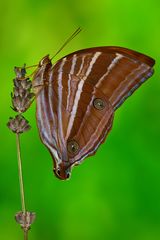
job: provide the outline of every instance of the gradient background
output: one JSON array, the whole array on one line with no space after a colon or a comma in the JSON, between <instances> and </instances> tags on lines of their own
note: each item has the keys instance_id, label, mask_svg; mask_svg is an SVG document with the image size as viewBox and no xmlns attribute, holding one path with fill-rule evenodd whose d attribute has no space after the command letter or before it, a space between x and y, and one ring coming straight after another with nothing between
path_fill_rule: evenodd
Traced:
<instances>
[{"instance_id":1,"label":"gradient background","mask_svg":"<svg viewBox=\"0 0 160 240\"><path fill-rule=\"evenodd\" d=\"M10 93L12 89L12 81L14 77L13 66L21 66L24 62L29 65L36 64L45 55L55 53L65 40L77 27L81 26L85 30L65 48L59 55L57 59L71 52L88 47L107 45L114 45L127 47L148 54L157 60L154 76L129 98L116 113L113 129L105 143L99 149L96 155L88 159L80 166L74 169L70 180L65 182L57 180L52 173L52 161L49 153L45 147L41 144L36 126L35 115L35 103L25 115L32 125L32 130L22 135L22 151L27 208L37 213L37 218L30 232L29 240L72 240L76 239L91 240L104 239L113 240L160 240L160 108L160 19L160 1L156 0L109 0L93 1L58 0L54 1L48 0L27 0L0 1L0 79L1 83L0 102L0 195L0 239L14 240L23 239L22 231L14 220L14 214L21 209L20 203L16 151L15 136L5 127L9 117L16 115L10 108Z\"/></svg>"}]
</instances>

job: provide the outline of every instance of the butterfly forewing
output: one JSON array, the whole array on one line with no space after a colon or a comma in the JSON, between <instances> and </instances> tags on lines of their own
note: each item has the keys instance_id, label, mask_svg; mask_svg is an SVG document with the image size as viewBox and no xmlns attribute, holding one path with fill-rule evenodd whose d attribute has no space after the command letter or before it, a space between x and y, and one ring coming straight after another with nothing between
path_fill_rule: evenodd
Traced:
<instances>
[{"instance_id":1,"label":"butterfly forewing","mask_svg":"<svg viewBox=\"0 0 160 240\"><path fill-rule=\"evenodd\" d=\"M116 47L101 47L97 48L93 48L79 51L69 55L68 54L64 69L65 72L70 69L70 74L73 74L82 78L87 78L87 82L89 82L94 85L94 87L101 89L104 94L108 97L114 109L120 106L124 100L128 97L148 78L152 75L153 71L154 59L150 58L145 55L139 53L128 49ZM54 66L55 70L58 69L61 62L61 60Z\"/></svg>"},{"instance_id":2,"label":"butterfly forewing","mask_svg":"<svg viewBox=\"0 0 160 240\"><path fill-rule=\"evenodd\" d=\"M152 68L154 64L154 60L142 54L127 49L115 47L101 47L82 50L78 51L67 56L58 61L54 66L44 66L39 68L34 78L35 84L37 79L41 81L43 86L37 97L37 118L38 126L42 142L47 146L55 161L55 167L59 169L61 165L62 171L58 170L59 172L58 176L63 179L67 178L66 171L72 166L80 162L86 157L95 153L98 147L105 139L112 125L114 110L120 106L124 100L134 92L147 78L151 76L153 72Z\"/></svg>"}]
</instances>

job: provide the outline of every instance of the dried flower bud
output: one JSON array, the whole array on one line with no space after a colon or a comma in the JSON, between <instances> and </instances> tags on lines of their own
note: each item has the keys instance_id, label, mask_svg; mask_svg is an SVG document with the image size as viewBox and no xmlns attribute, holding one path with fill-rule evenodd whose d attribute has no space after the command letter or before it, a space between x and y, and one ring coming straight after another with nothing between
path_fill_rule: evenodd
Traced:
<instances>
[{"instance_id":1,"label":"dried flower bud","mask_svg":"<svg viewBox=\"0 0 160 240\"><path fill-rule=\"evenodd\" d=\"M25 69L26 64L23 64L25 65L21 68L22 67L15 67L14 69L16 76L18 79L22 79L25 78L26 72L26 67Z\"/></svg>"},{"instance_id":2,"label":"dried flower bud","mask_svg":"<svg viewBox=\"0 0 160 240\"><path fill-rule=\"evenodd\" d=\"M20 90L18 93L17 88L14 93L14 94L15 95L11 94L12 100L12 105L13 105L12 109L17 112L21 113L26 111L30 106L33 100L34 95L35 94L24 91Z\"/></svg>"},{"instance_id":3,"label":"dried flower bud","mask_svg":"<svg viewBox=\"0 0 160 240\"><path fill-rule=\"evenodd\" d=\"M29 90L30 91L32 87L32 82L28 79L30 78L26 78L22 80L15 78L17 79L12 80L14 81L14 84L15 88L26 90Z\"/></svg>"},{"instance_id":4,"label":"dried flower bud","mask_svg":"<svg viewBox=\"0 0 160 240\"><path fill-rule=\"evenodd\" d=\"M35 94L31 92L32 88L32 82L28 79L30 78L25 78L26 71L25 68L25 64L24 67L21 68L15 67L16 78L13 80L14 84L14 86L13 93L11 93L12 103L12 109L17 112L21 113L26 111L30 106L33 100L34 95Z\"/></svg>"},{"instance_id":5,"label":"dried flower bud","mask_svg":"<svg viewBox=\"0 0 160 240\"><path fill-rule=\"evenodd\" d=\"M31 126L30 126L28 121L21 115L16 115L15 118L10 118L9 122L7 124L8 128L12 130L15 133L22 133L27 131L30 130Z\"/></svg>"},{"instance_id":6,"label":"dried flower bud","mask_svg":"<svg viewBox=\"0 0 160 240\"><path fill-rule=\"evenodd\" d=\"M33 212L28 212L24 213L22 212L18 212L15 216L16 222L19 223L24 231L28 231L29 230L31 225L34 221L36 217L36 214Z\"/></svg>"}]
</instances>

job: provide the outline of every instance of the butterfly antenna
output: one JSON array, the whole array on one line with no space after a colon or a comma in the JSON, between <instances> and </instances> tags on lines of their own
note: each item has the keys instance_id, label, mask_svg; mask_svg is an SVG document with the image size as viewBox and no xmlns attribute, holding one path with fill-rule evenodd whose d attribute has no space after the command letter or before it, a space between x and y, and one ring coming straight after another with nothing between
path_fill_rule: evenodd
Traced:
<instances>
[{"instance_id":1,"label":"butterfly antenna","mask_svg":"<svg viewBox=\"0 0 160 240\"><path fill-rule=\"evenodd\" d=\"M64 47L74 38L83 30L79 27L73 34L69 37L61 47L55 54L51 59L52 60Z\"/></svg>"},{"instance_id":2,"label":"butterfly antenna","mask_svg":"<svg viewBox=\"0 0 160 240\"><path fill-rule=\"evenodd\" d=\"M65 42L61 47L55 54L51 59L52 60L65 46L73 39L83 30L79 27ZM33 65L25 67L25 69L28 69L33 68L38 66L40 64L37 64ZM33 75L34 71L33 73L29 76ZM19 68L21 68L20 66Z\"/></svg>"},{"instance_id":3,"label":"butterfly antenna","mask_svg":"<svg viewBox=\"0 0 160 240\"><path fill-rule=\"evenodd\" d=\"M25 69L34 68L32 67L37 67L39 65L37 64L31 66L25 67Z\"/></svg>"},{"instance_id":4,"label":"butterfly antenna","mask_svg":"<svg viewBox=\"0 0 160 240\"><path fill-rule=\"evenodd\" d=\"M21 68L28 69L33 68L38 66L38 64L34 64L36 65L27 66L27 68L24 64L24 67L15 67L21 69L23 69Z\"/></svg>"}]
</instances>

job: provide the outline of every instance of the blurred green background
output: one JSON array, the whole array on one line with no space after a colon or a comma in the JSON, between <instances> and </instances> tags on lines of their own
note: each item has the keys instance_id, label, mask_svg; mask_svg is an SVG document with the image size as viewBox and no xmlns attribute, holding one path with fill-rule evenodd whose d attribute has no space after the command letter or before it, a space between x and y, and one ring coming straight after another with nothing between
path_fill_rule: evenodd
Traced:
<instances>
[{"instance_id":1,"label":"blurred green background","mask_svg":"<svg viewBox=\"0 0 160 240\"><path fill-rule=\"evenodd\" d=\"M156 59L155 73L133 96L128 99L116 113L113 128L106 142L99 149L96 155L87 159L83 164L73 170L71 180L64 182L56 179L52 172L52 162L50 154L45 147L41 144L36 126L35 115L35 103L25 115L32 125L32 130L22 135L22 152L27 208L37 213L37 218L30 233L29 240L71 240L75 239L92 240L100 239L117 240L160 240L160 108L160 13L160 1L156 0L99 0L80 1L72 0L13 0L0 2L0 77L1 84L0 103L0 196L0 239L14 240L23 239L22 231L14 220L15 213L21 209L20 202L15 136L5 127L9 117L15 115L11 109L10 93L12 89L12 81L14 77L13 66L21 66L24 62L28 65L36 64L44 55L55 53L65 40L79 25L85 30L67 46L59 55L57 59L71 52L88 47L111 45L127 47L147 54Z\"/></svg>"}]
</instances>

